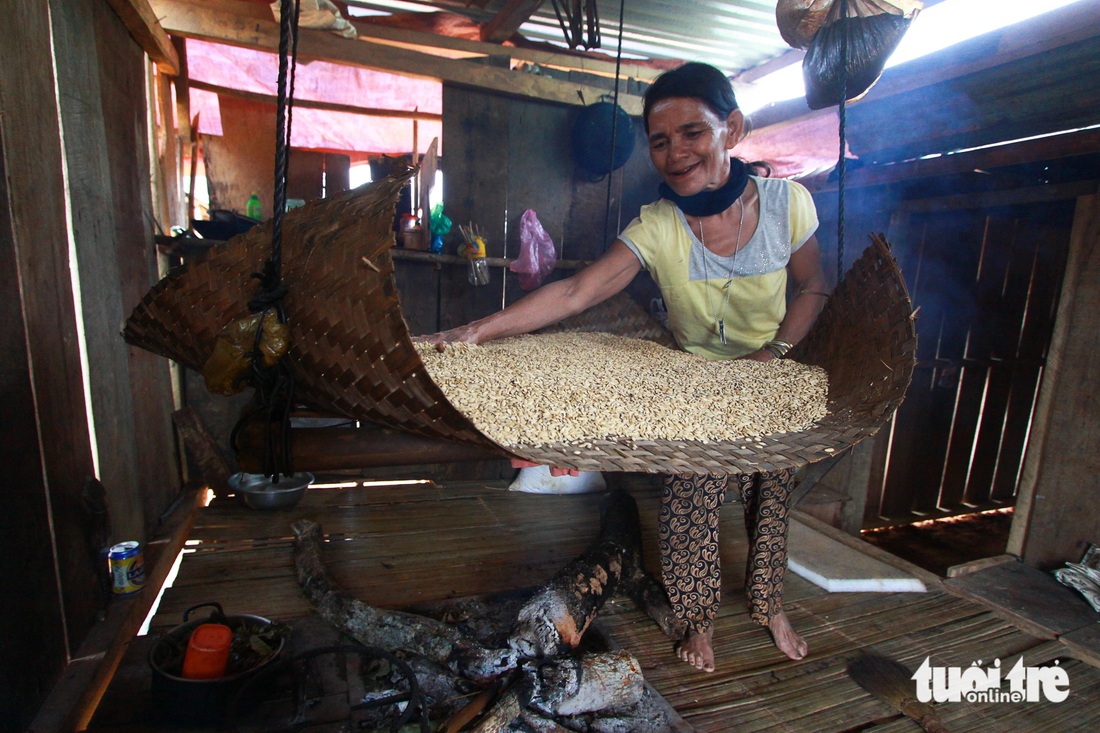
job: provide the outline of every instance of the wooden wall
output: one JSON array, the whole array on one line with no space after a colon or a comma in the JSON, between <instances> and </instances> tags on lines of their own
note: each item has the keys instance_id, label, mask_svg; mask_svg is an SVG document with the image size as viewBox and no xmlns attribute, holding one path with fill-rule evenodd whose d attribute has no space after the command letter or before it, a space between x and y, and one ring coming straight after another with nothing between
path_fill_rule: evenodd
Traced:
<instances>
[{"instance_id":1,"label":"wooden wall","mask_svg":"<svg viewBox=\"0 0 1100 733\"><path fill-rule=\"evenodd\" d=\"M0 547L5 557L0 576L5 602L0 620L9 631L0 647L0 727L21 730L94 623L105 599L101 594L103 540L83 489L96 473L92 450L99 456L98 476L106 489L112 529L106 541L144 540L180 487L169 415L172 405L168 366L162 359L127 349L118 332L130 308L155 280L145 89L146 59L108 4L92 0L14 3L0 28L0 121L6 188L0 208L0 246L4 276L0 338L4 350L3 389L5 416L2 432L5 505ZM93 420L89 420L80 351L81 333L87 348L87 382ZM77 291L70 270L70 230L80 277Z\"/></svg>"},{"instance_id":2,"label":"wooden wall","mask_svg":"<svg viewBox=\"0 0 1100 733\"><path fill-rule=\"evenodd\" d=\"M1077 199L1063 291L1058 307L1051 351L1038 400L1029 447L1020 484L1020 498L1008 548L1031 566L1050 569L1079 561L1089 544L1100 542L1100 511L1096 502L1100 460L1098 427L1100 423L1100 404L1095 393L1100 377L1096 356L1100 349L1100 215L1100 194L1090 194Z\"/></svg>"},{"instance_id":3,"label":"wooden wall","mask_svg":"<svg viewBox=\"0 0 1100 733\"><path fill-rule=\"evenodd\" d=\"M1013 505L1036 397L1047 356L1063 274L1073 214L1071 203L1057 202L1023 206L952 210L947 207L904 209L897 215L892 229L896 247L915 304L922 306L918 318L918 365L911 388L894 424L891 455L881 493L878 525L912 514L923 518Z\"/></svg>"},{"instance_id":4,"label":"wooden wall","mask_svg":"<svg viewBox=\"0 0 1100 733\"><path fill-rule=\"evenodd\" d=\"M445 253L454 255L459 239L457 224L475 223L485 235L489 257L517 257L520 250L520 220L525 210L532 209L554 242L560 259L594 260L637 213L641 205L655 199L659 178L649 162L640 121L634 125L635 149L629 161L611 176L611 198L608 206L608 179L594 180L571 159L571 126L579 108L556 104L510 98L444 84L441 167L444 175L444 209L457 227L447 240ZM412 334L427 333L460 325L498 310L525 294L514 275L501 268L492 268L489 285L476 287L468 283L464 264L450 265L397 260L396 270L403 311ZM551 278L565 277L572 272L556 269ZM641 275L635 288L645 288L648 277Z\"/></svg>"},{"instance_id":5,"label":"wooden wall","mask_svg":"<svg viewBox=\"0 0 1100 733\"><path fill-rule=\"evenodd\" d=\"M1013 505L1024 484L1021 479L1040 384L1054 378L1043 373L1052 352L1051 343L1075 218L1075 191L1085 184L1006 186L1025 178L1010 172L1003 175L955 175L850 187L846 194L845 263L857 257L870 231L887 232L917 311L918 361L913 382L895 418L874 438L870 471L866 478L867 500L862 527L871 528ZM820 188L815 196L823 223L819 235L831 278L835 278L837 230L837 192L834 186ZM1000 188L974 190L982 179L999 181Z\"/></svg>"},{"instance_id":6,"label":"wooden wall","mask_svg":"<svg viewBox=\"0 0 1100 733\"><path fill-rule=\"evenodd\" d=\"M202 135L202 153L207 175L210 208L230 210L244 215L250 194L257 193L261 201L264 220L273 216L276 142L276 105L220 95L219 99L223 135ZM289 153L287 185L287 198L308 201L348 189L350 158L344 155L293 149Z\"/></svg>"}]
</instances>

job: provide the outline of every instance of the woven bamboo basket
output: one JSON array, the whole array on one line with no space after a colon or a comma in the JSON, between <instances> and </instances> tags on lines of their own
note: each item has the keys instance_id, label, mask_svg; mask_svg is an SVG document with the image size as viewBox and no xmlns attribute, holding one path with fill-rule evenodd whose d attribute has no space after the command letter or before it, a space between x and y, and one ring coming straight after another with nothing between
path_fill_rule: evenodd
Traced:
<instances>
[{"instance_id":1,"label":"woven bamboo basket","mask_svg":"<svg viewBox=\"0 0 1100 733\"><path fill-rule=\"evenodd\" d=\"M289 291L284 299L292 340L286 357L297 382L296 395L310 407L426 436L494 449L503 455L584 470L737 473L795 467L834 455L876 432L900 404L915 366L916 339L911 306L903 279L885 241L877 236L838 286L810 335L791 353L791 358L823 367L829 375L828 415L811 429L728 442L592 440L583 448L558 444L504 448L491 441L451 404L428 374L415 349L402 314L394 276L392 223L398 195L412 171L289 211L283 220L283 279ZM258 286L251 274L259 272L270 251L270 222L211 249L176 269L148 292L127 321L123 334L126 341L201 371L223 326L250 315L246 304ZM596 330L672 343L671 336L628 297L623 295L549 330Z\"/></svg>"}]
</instances>

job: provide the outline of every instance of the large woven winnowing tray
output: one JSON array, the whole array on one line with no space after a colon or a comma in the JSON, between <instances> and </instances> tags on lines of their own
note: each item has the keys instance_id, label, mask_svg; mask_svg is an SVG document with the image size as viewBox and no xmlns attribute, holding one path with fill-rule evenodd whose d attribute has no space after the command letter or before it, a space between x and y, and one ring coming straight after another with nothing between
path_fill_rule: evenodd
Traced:
<instances>
[{"instance_id":1,"label":"large woven winnowing tray","mask_svg":"<svg viewBox=\"0 0 1100 733\"><path fill-rule=\"evenodd\" d=\"M394 244L392 225L397 197L412 172L289 211L283 221L282 275L289 291L284 300L292 341L286 358L296 378L298 398L312 407L423 435L491 448L540 463L591 470L659 472L750 472L803 465L836 454L875 432L900 404L914 369L916 339L910 303L903 280L885 241L877 237L841 282L813 330L790 357L825 368L830 377L829 415L809 430L727 442L592 440L584 448L567 444L503 448L484 435L450 403L428 375L414 347L401 312L390 249ZM128 319L123 334L127 341L200 371L210 354L223 326L249 315L247 304L258 286L251 273L259 272L270 251L270 222L204 253L175 270L150 290ZM625 295L565 323L558 329L605 331L671 343L667 333Z\"/></svg>"}]
</instances>

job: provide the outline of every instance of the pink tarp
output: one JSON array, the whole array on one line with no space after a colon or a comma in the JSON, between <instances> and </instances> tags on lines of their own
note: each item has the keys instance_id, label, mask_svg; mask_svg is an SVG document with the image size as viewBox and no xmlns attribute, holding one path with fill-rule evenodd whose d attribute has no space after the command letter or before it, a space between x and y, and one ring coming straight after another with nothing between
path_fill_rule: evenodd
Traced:
<instances>
[{"instance_id":1,"label":"pink tarp","mask_svg":"<svg viewBox=\"0 0 1100 733\"><path fill-rule=\"evenodd\" d=\"M294 99L319 101L370 108L442 113L442 83L327 62L297 63ZM402 154L410 152L413 144L413 121L352 113L312 110L296 106L293 113L292 147L368 153ZM237 90L274 96L277 92L278 54L188 39L186 43L188 74L191 79ZM191 115L200 114L199 133L222 135L216 94L193 88L190 92ZM417 145L423 154L434 137L441 138L441 121L421 120L417 124Z\"/></svg>"}]
</instances>

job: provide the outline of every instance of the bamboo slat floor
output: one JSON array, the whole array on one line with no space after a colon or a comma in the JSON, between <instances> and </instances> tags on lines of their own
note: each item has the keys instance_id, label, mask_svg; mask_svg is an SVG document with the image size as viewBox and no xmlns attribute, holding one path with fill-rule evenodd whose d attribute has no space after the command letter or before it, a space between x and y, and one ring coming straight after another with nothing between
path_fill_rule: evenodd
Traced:
<instances>
[{"instance_id":1,"label":"bamboo slat floor","mask_svg":"<svg viewBox=\"0 0 1100 733\"><path fill-rule=\"evenodd\" d=\"M807 639L811 652L804 661L790 662L775 649L767 633L751 622L741 592L746 545L741 509L731 502L723 513L724 602L715 627L716 672L697 673L676 660L671 643L651 621L624 599L614 599L601 613L597 623L612 642L637 656L648 681L696 731L903 732L920 728L856 685L847 675L845 665L863 651L884 654L915 670L927 656L938 666L989 665L1001 659L1005 674L1022 654L1027 666L1058 663L1069 675L1070 693L1066 702L949 702L936 705L944 724L951 731L1059 731L1095 729L1100 725L1100 671L1072 657L1070 646L1030 636L979 605L936 588L927 593L828 593L788 572L785 605L793 624ZM224 498L199 511L177 579L165 593L150 627L154 634L179 625L184 609L205 601L219 601L228 613L254 613L285 622L307 618L311 610L298 591L291 554L290 522L301 517L320 523L328 536L326 558L336 579L359 598L378 607L404 608L423 603L537 586L582 552L597 535L600 495L554 496L508 493L503 482L453 482L444 487L429 485L311 489L296 509L258 513ZM150 730L119 713L148 690L147 640L134 640L89 730ZM647 564L655 570L655 520L659 495L653 481L640 478L629 486L639 505Z\"/></svg>"}]
</instances>

